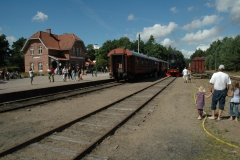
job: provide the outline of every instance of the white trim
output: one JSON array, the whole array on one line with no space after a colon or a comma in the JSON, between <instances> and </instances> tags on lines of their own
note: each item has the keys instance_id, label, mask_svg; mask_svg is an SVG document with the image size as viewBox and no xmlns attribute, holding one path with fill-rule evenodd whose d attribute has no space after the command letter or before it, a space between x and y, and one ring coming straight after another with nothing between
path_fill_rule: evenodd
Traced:
<instances>
[{"instance_id":1,"label":"white trim","mask_svg":"<svg viewBox=\"0 0 240 160\"><path fill-rule=\"evenodd\" d=\"M25 43L22 49L20 50L23 51L24 50L30 39L31 40L36 40L36 39L40 41L46 49L48 49L45 45L40 38L29 38Z\"/></svg>"}]
</instances>

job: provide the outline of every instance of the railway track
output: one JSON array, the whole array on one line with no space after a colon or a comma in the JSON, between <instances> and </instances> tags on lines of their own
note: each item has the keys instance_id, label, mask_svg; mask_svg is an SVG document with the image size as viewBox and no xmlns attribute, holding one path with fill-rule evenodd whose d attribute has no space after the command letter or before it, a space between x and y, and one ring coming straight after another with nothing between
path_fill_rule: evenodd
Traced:
<instances>
[{"instance_id":1,"label":"railway track","mask_svg":"<svg viewBox=\"0 0 240 160\"><path fill-rule=\"evenodd\" d=\"M122 125L131 118L131 117L148 103L171 83L176 79L173 77L169 77L157 81L153 84L143 89L141 89L136 92L126 96L112 103L94 111L84 116L78 118L74 120L51 130L22 143L12 147L0 153L0 157L3 159L58 159L58 157L62 159L80 159L88 154L103 140L108 136L112 134Z\"/></svg>"},{"instance_id":2,"label":"railway track","mask_svg":"<svg viewBox=\"0 0 240 160\"><path fill-rule=\"evenodd\" d=\"M80 88L72 90L68 90L63 92L59 92L51 94L37 96L24 99L17 100L13 101L3 102L5 103L0 103L0 113L11 111L23 108L29 107L33 107L37 105L54 101L61 99L72 97L74 97L92 92L105 89L112 87L118 86L123 84L125 83L121 83L111 82L109 83L105 83L100 85L96 85L88 87Z\"/></svg>"}]
</instances>

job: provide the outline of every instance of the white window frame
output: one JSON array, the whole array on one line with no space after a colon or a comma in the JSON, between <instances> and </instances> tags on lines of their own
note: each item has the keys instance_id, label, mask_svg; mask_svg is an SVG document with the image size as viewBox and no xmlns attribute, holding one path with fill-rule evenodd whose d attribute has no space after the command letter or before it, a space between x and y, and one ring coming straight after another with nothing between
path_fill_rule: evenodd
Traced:
<instances>
[{"instance_id":1,"label":"white window frame","mask_svg":"<svg viewBox=\"0 0 240 160\"><path fill-rule=\"evenodd\" d=\"M30 55L34 55L34 46L30 46Z\"/></svg>"},{"instance_id":2,"label":"white window frame","mask_svg":"<svg viewBox=\"0 0 240 160\"><path fill-rule=\"evenodd\" d=\"M31 67L34 72L34 63L32 61L30 64L30 69Z\"/></svg>"},{"instance_id":3,"label":"white window frame","mask_svg":"<svg viewBox=\"0 0 240 160\"><path fill-rule=\"evenodd\" d=\"M41 70L43 70L43 64L44 63L40 62L38 64L38 68L39 72Z\"/></svg>"},{"instance_id":4,"label":"white window frame","mask_svg":"<svg viewBox=\"0 0 240 160\"><path fill-rule=\"evenodd\" d=\"M42 53L42 46L38 46L38 54L41 55Z\"/></svg>"}]
</instances>

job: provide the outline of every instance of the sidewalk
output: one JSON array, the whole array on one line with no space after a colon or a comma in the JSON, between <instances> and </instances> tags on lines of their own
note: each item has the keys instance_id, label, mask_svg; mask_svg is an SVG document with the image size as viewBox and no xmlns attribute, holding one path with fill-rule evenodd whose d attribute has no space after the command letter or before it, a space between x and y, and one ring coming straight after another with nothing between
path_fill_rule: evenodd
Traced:
<instances>
[{"instance_id":1,"label":"sidewalk","mask_svg":"<svg viewBox=\"0 0 240 160\"><path fill-rule=\"evenodd\" d=\"M16 79L11 79L8 81L6 81L0 80L0 94L26 90L33 89L44 88L48 87L55 86L67 85L75 83L82 83L91 81L95 81L107 79L111 79L109 77L109 73L100 73L100 71L97 75L97 77L92 77L92 75L90 74L84 75L82 76L83 80L79 81L67 80L67 82L63 82L63 76L61 75L56 75L54 76L55 82L50 82L49 84L48 76L38 76L34 77L33 81L33 85L30 84L30 78Z\"/></svg>"}]
</instances>

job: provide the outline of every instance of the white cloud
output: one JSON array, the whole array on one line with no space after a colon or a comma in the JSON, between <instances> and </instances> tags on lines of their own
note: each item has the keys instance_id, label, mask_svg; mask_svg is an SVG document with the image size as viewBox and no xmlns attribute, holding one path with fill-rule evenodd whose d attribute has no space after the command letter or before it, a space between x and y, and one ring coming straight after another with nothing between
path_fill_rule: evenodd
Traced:
<instances>
[{"instance_id":1,"label":"white cloud","mask_svg":"<svg viewBox=\"0 0 240 160\"><path fill-rule=\"evenodd\" d=\"M205 51L211 46L209 45L200 44L196 49L198 50L199 49L203 50L201 51Z\"/></svg>"},{"instance_id":2,"label":"white cloud","mask_svg":"<svg viewBox=\"0 0 240 160\"><path fill-rule=\"evenodd\" d=\"M182 49L183 50L180 50L185 58L190 58L190 56L196 51L190 51Z\"/></svg>"},{"instance_id":3,"label":"white cloud","mask_svg":"<svg viewBox=\"0 0 240 160\"><path fill-rule=\"evenodd\" d=\"M6 38L8 41L11 46L12 44L12 43L16 41L16 38L12 36L7 36Z\"/></svg>"},{"instance_id":4,"label":"white cloud","mask_svg":"<svg viewBox=\"0 0 240 160\"><path fill-rule=\"evenodd\" d=\"M189 33L185 35L186 36L181 39L181 40L187 42L188 42L189 45L192 45L202 43L204 41L209 41L218 35L222 30L222 29L218 27L214 27L209 30L204 30L202 31L200 30L195 33Z\"/></svg>"},{"instance_id":5,"label":"white cloud","mask_svg":"<svg viewBox=\"0 0 240 160\"><path fill-rule=\"evenodd\" d=\"M128 20L134 20L135 18L133 14L131 14L128 16Z\"/></svg>"},{"instance_id":6,"label":"white cloud","mask_svg":"<svg viewBox=\"0 0 240 160\"><path fill-rule=\"evenodd\" d=\"M192 6L190 7L188 7L188 11L191 11L195 8Z\"/></svg>"},{"instance_id":7,"label":"white cloud","mask_svg":"<svg viewBox=\"0 0 240 160\"><path fill-rule=\"evenodd\" d=\"M162 45L166 47L171 46L173 48L174 48L179 45L178 44L176 41L172 41L168 38L165 38L161 43Z\"/></svg>"},{"instance_id":8,"label":"white cloud","mask_svg":"<svg viewBox=\"0 0 240 160\"><path fill-rule=\"evenodd\" d=\"M216 0L215 5L216 5L216 9L220 12L230 12L229 19L229 21L233 24L239 24L240 22L240 1L238 0Z\"/></svg>"},{"instance_id":9,"label":"white cloud","mask_svg":"<svg viewBox=\"0 0 240 160\"><path fill-rule=\"evenodd\" d=\"M48 19L48 15L47 15L43 13L38 11L36 15L32 18L32 21L37 21L41 22L42 20L42 22Z\"/></svg>"},{"instance_id":10,"label":"white cloud","mask_svg":"<svg viewBox=\"0 0 240 160\"><path fill-rule=\"evenodd\" d=\"M177 13L178 11L176 7L173 7L169 10L172 11L173 13Z\"/></svg>"},{"instance_id":11,"label":"white cloud","mask_svg":"<svg viewBox=\"0 0 240 160\"><path fill-rule=\"evenodd\" d=\"M213 15L209 16L204 16L202 20L197 19L192 21L192 22L183 26L183 29L188 30L190 30L202 27L203 26L214 24L216 24L220 22L222 18L221 18L217 15Z\"/></svg>"},{"instance_id":12,"label":"white cloud","mask_svg":"<svg viewBox=\"0 0 240 160\"><path fill-rule=\"evenodd\" d=\"M151 35L153 35L156 41L159 41L160 39L173 32L178 26L176 23L172 22L170 22L168 26L163 26L160 24L156 24L152 27L144 27L143 31L141 33L140 31L141 40L146 41L150 38ZM138 35L137 33L136 38Z\"/></svg>"},{"instance_id":13,"label":"white cloud","mask_svg":"<svg viewBox=\"0 0 240 160\"><path fill-rule=\"evenodd\" d=\"M210 8L215 6L213 2L212 1L210 2L205 3L205 7L206 6Z\"/></svg>"}]
</instances>

